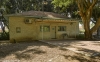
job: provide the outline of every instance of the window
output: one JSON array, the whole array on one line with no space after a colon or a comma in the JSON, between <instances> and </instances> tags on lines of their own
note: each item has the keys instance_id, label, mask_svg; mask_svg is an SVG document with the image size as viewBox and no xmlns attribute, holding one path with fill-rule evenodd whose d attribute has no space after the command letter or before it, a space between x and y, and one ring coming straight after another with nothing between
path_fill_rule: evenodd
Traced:
<instances>
[{"instance_id":1,"label":"window","mask_svg":"<svg viewBox=\"0 0 100 62\"><path fill-rule=\"evenodd\" d=\"M66 31L66 26L58 26L58 31Z\"/></svg>"},{"instance_id":2,"label":"window","mask_svg":"<svg viewBox=\"0 0 100 62\"><path fill-rule=\"evenodd\" d=\"M50 30L50 26L40 26L40 30L42 33L42 28L44 32L49 32Z\"/></svg>"},{"instance_id":3,"label":"window","mask_svg":"<svg viewBox=\"0 0 100 62\"><path fill-rule=\"evenodd\" d=\"M21 33L21 28L20 27L16 27L16 33Z\"/></svg>"}]
</instances>

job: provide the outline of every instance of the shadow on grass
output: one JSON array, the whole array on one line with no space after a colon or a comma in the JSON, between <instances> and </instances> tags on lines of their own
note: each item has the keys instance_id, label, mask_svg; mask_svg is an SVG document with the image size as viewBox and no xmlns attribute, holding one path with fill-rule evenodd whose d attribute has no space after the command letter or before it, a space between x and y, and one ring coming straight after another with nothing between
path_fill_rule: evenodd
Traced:
<instances>
[{"instance_id":1,"label":"shadow on grass","mask_svg":"<svg viewBox=\"0 0 100 62\"><path fill-rule=\"evenodd\" d=\"M8 43L6 44L0 43L0 58L6 58L4 57L9 56L13 54L17 57L16 58L20 59L24 58L22 59L28 59L32 57L28 54L30 54L34 56L35 54L42 55L40 54L44 54L47 52L45 51L41 51L43 50L39 49L40 46L46 46L50 48L54 48L57 46L53 46L43 42L39 41L32 41L34 42L30 42L16 43ZM31 49L26 49L30 47L31 47L33 48ZM38 47L38 48L34 48L37 47Z\"/></svg>"}]
</instances>

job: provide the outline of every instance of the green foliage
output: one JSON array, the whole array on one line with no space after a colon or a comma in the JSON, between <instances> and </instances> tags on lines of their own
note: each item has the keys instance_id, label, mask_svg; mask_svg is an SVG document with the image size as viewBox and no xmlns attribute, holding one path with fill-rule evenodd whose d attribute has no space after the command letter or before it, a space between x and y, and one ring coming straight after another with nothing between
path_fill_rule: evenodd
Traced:
<instances>
[{"instance_id":1,"label":"green foliage","mask_svg":"<svg viewBox=\"0 0 100 62\"><path fill-rule=\"evenodd\" d=\"M9 34L8 31L5 35L5 33L0 33L0 40L9 40Z\"/></svg>"},{"instance_id":2,"label":"green foliage","mask_svg":"<svg viewBox=\"0 0 100 62\"><path fill-rule=\"evenodd\" d=\"M69 13L70 13L72 18L80 18L80 17L78 13L78 7L75 1L76 0L53 0L52 3L54 6L54 12L61 13L65 13L66 17L68 14Z\"/></svg>"},{"instance_id":3,"label":"green foliage","mask_svg":"<svg viewBox=\"0 0 100 62\"><path fill-rule=\"evenodd\" d=\"M97 21L97 20L100 16L100 3L98 2L96 6L95 4L95 8L94 6L92 17L94 17L95 21Z\"/></svg>"},{"instance_id":4,"label":"green foliage","mask_svg":"<svg viewBox=\"0 0 100 62\"><path fill-rule=\"evenodd\" d=\"M54 4L54 8L59 7L63 7L63 6L67 7L69 5L74 1L71 0L53 0L52 3Z\"/></svg>"},{"instance_id":5,"label":"green foliage","mask_svg":"<svg viewBox=\"0 0 100 62\"><path fill-rule=\"evenodd\" d=\"M67 9L69 5L70 6L73 2L73 0L53 0L52 3L54 5L54 9L56 12L65 12L66 11L66 7ZM58 11L56 11L56 10L57 10Z\"/></svg>"},{"instance_id":6,"label":"green foliage","mask_svg":"<svg viewBox=\"0 0 100 62\"><path fill-rule=\"evenodd\" d=\"M0 0L0 7L3 6L6 10L4 11L8 14L15 13L19 13L20 12L33 10L40 11L42 11L42 8L45 10L43 11L52 11L52 6L51 1L43 0ZM42 7L42 6L43 6L43 7Z\"/></svg>"},{"instance_id":7,"label":"green foliage","mask_svg":"<svg viewBox=\"0 0 100 62\"><path fill-rule=\"evenodd\" d=\"M79 40L84 40L85 38L84 34L79 34L76 38Z\"/></svg>"}]
</instances>

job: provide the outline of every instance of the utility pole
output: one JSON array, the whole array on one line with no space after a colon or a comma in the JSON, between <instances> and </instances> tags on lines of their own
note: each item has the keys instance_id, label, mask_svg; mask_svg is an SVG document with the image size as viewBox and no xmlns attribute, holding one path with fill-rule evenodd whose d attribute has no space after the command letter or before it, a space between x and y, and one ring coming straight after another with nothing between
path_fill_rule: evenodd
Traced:
<instances>
[{"instance_id":1,"label":"utility pole","mask_svg":"<svg viewBox=\"0 0 100 62\"><path fill-rule=\"evenodd\" d=\"M42 41L44 38L44 32L43 21L43 15L42 17ZM42 11L44 15L44 0L42 0Z\"/></svg>"}]
</instances>

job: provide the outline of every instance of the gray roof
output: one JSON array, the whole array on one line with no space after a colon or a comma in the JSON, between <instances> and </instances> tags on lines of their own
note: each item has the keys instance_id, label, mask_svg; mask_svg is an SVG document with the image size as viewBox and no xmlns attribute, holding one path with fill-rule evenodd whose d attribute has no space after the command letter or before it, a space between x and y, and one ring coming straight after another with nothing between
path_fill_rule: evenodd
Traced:
<instances>
[{"instance_id":1,"label":"gray roof","mask_svg":"<svg viewBox=\"0 0 100 62\"><path fill-rule=\"evenodd\" d=\"M8 16L21 16L34 17L38 17L51 18L68 18L65 16L63 16L59 14L51 12L47 12L39 11L28 11L24 12L15 14L5 15Z\"/></svg>"}]
</instances>

